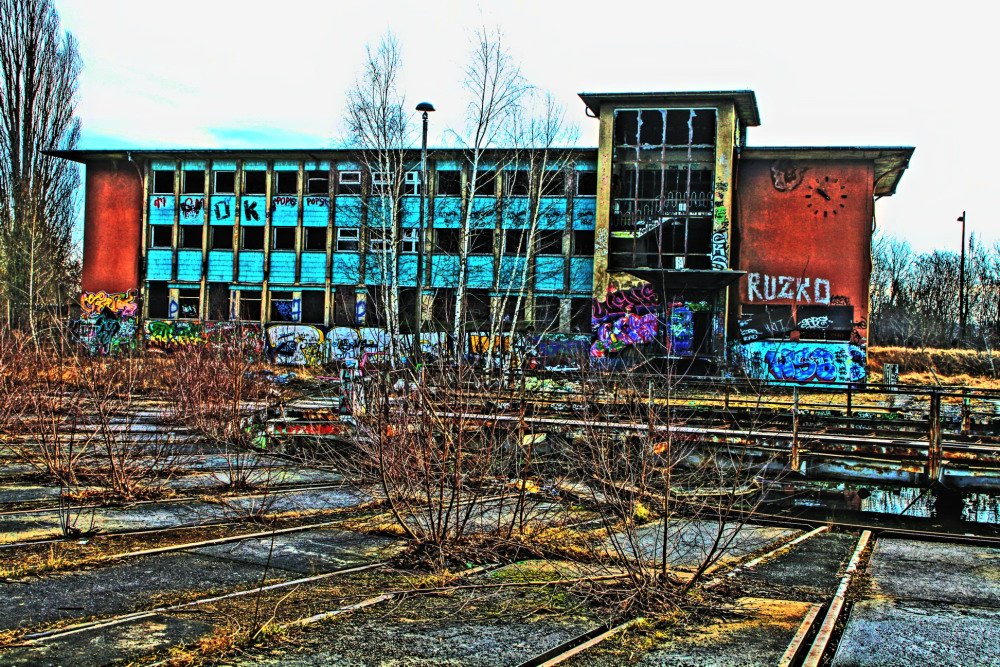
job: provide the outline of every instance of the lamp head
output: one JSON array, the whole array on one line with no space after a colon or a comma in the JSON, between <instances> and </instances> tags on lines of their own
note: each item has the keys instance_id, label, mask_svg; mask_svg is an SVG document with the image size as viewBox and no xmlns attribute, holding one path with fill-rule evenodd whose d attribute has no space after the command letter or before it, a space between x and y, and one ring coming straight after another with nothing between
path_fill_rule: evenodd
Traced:
<instances>
[{"instance_id":1,"label":"lamp head","mask_svg":"<svg viewBox=\"0 0 1000 667\"><path fill-rule=\"evenodd\" d=\"M425 101L420 103L416 106L416 110L422 112L434 112L435 110L434 106L430 103Z\"/></svg>"}]
</instances>

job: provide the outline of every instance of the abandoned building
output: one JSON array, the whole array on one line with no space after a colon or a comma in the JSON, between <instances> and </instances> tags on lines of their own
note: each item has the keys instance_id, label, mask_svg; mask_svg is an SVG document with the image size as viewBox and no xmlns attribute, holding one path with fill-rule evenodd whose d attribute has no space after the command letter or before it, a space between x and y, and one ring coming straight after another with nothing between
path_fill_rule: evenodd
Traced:
<instances>
[{"instance_id":1,"label":"abandoned building","mask_svg":"<svg viewBox=\"0 0 1000 667\"><path fill-rule=\"evenodd\" d=\"M457 289L464 285L467 352L499 337L527 337L541 366L566 366L574 349L605 365L675 360L704 373L740 367L755 377L801 382L860 382L864 380L874 201L894 193L912 154L910 147L748 147L748 130L761 122L753 91L581 94L588 115L600 123L598 148L491 150L474 174L463 152L431 148L423 181L419 149L403 153L404 167L395 182L357 150L78 150L51 154L86 164L82 336L103 351L137 336L164 347L195 342L219 322L254 321L279 358L296 364L358 356L382 344L388 329L407 336L418 330L424 347L450 350Z\"/></svg>"}]
</instances>

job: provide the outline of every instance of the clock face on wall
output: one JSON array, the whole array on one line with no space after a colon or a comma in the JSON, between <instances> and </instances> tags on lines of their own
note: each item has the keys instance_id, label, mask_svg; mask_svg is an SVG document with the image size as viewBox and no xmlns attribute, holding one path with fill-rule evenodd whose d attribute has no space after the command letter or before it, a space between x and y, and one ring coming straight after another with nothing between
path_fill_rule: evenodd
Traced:
<instances>
[{"instance_id":1,"label":"clock face on wall","mask_svg":"<svg viewBox=\"0 0 1000 667\"><path fill-rule=\"evenodd\" d=\"M848 197L846 186L842 184L838 178L827 176L822 176L809 179L806 184L806 188L804 196L807 210L811 212L816 217L828 218L837 216L840 211L845 208L846 201Z\"/></svg>"}]
</instances>

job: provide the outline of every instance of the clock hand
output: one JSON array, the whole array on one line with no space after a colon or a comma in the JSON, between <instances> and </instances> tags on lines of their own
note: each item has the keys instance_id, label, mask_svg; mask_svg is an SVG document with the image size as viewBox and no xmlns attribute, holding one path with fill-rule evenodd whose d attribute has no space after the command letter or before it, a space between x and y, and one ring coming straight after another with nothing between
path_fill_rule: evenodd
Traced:
<instances>
[{"instance_id":1,"label":"clock hand","mask_svg":"<svg viewBox=\"0 0 1000 667\"><path fill-rule=\"evenodd\" d=\"M830 202L832 198L822 189L817 187L816 192L819 194L826 200Z\"/></svg>"}]
</instances>

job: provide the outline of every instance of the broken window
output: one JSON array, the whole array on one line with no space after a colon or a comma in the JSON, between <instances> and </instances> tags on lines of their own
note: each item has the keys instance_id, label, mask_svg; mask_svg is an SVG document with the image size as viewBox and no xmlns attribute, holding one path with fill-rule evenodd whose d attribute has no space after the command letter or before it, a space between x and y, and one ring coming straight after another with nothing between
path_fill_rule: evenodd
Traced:
<instances>
[{"instance_id":1,"label":"broken window","mask_svg":"<svg viewBox=\"0 0 1000 667\"><path fill-rule=\"evenodd\" d=\"M333 295L333 324L336 326L354 326L358 323L356 313L355 290L355 286L336 286Z\"/></svg>"},{"instance_id":2,"label":"broken window","mask_svg":"<svg viewBox=\"0 0 1000 667\"><path fill-rule=\"evenodd\" d=\"M202 249L203 227L199 226L182 225L180 228L181 234L181 238L180 247L188 249Z\"/></svg>"},{"instance_id":3,"label":"broken window","mask_svg":"<svg viewBox=\"0 0 1000 667\"><path fill-rule=\"evenodd\" d=\"M508 170L504 172L504 179L503 188L506 195L511 196L528 196L530 192L530 188L531 172L527 170Z\"/></svg>"},{"instance_id":4,"label":"broken window","mask_svg":"<svg viewBox=\"0 0 1000 667\"><path fill-rule=\"evenodd\" d=\"M488 230L476 229L468 231L469 239L469 252L472 254L493 254L494 249L493 244L493 230Z\"/></svg>"},{"instance_id":5,"label":"broken window","mask_svg":"<svg viewBox=\"0 0 1000 667\"><path fill-rule=\"evenodd\" d=\"M391 250L391 230L384 227L375 227L369 229L369 239L368 248L370 252L386 252Z\"/></svg>"},{"instance_id":6,"label":"broken window","mask_svg":"<svg viewBox=\"0 0 1000 667\"><path fill-rule=\"evenodd\" d=\"M264 227L241 227L242 239L242 248L246 250L264 250Z\"/></svg>"},{"instance_id":7,"label":"broken window","mask_svg":"<svg viewBox=\"0 0 1000 667\"><path fill-rule=\"evenodd\" d=\"M170 248L172 245L172 227L165 225L154 225L150 227L151 232L150 247L155 248Z\"/></svg>"},{"instance_id":8,"label":"broken window","mask_svg":"<svg viewBox=\"0 0 1000 667\"><path fill-rule=\"evenodd\" d=\"M435 290L432 313L433 322L438 325L449 325L454 322L455 299L455 290L451 288L443 288ZM448 346L453 347L450 340Z\"/></svg>"},{"instance_id":9,"label":"broken window","mask_svg":"<svg viewBox=\"0 0 1000 667\"><path fill-rule=\"evenodd\" d=\"M594 231L583 230L573 231L573 255L578 256L592 256L594 253L594 240L595 236Z\"/></svg>"},{"instance_id":10,"label":"broken window","mask_svg":"<svg viewBox=\"0 0 1000 667\"><path fill-rule=\"evenodd\" d=\"M291 227L276 227L272 229L272 248L275 250L295 250L296 229Z\"/></svg>"},{"instance_id":11,"label":"broken window","mask_svg":"<svg viewBox=\"0 0 1000 667\"><path fill-rule=\"evenodd\" d=\"M521 255L527 253L527 230L505 230L505 244L503 250L503 254L510 255Z\"/></svg>"},{"instance_id":12,"label":"broken window","mask_svg":"<svg viewBox=\"0 0 1000 667\"><path fill-rule=\"evenodd\" d=\"M359 228L337 228L337 243L336 248L338 252L354 252L358 251L359 247L360 232Z\"/></svg>"},{"instance_id":13,"label":"broken window","mask_svg":"<svg viewBox=\"0 0 1000 667\"><path fill-rule=\"evenodd\" d=\"M576 173L577 187L576 192L577 196L585 196L589 197L596 196L597 192L597 172L580 171Z\"/></svg>"},{"instance_id":14,"label":"broken window","mask_svg":"<svg viewBox=\"0 0 1000 667\"><path fill-rule=\"evenodd\" d=\"M741 315L738 320L738 327L741 340L745 343L760 339L777 338L785 338L795 327L791 306L777 306L741 304Z\"/></svg>"},{"instance_id":15,"label":"broken window","mask_svg":"<svg viewBox=\"0 0 1000 667\"><path fill-rule=\"evenodd\" d=\"M397 173L391 172L381 172L377 171L372 173L372 191L378 193L387 193L391 191L395 185L393 181L397 177ZM418 171L408 171L403 176L403 184L402 194L407 195L419 195L420 175Z\"/></svg>"},{"instance_id":16,"label":"broken window","mask_svg":"<svg viewBox=\"0 0 1000 667\"><path fill-rule=\"evenodd\" d=\"M213 320L220 321L229 319L230 307L230 283L214 282L208 284L208 319Z\"/></svg>"},{"instance_id":17,"label":"broken window","mask_svg":"<svg viewBox=\"0 0 1000 667\"><path fill-rule=\"evenodd\" d=\"M480 330L489 330L490 326L490 316L491 302L488 290L482 289L466 289L466 317L469 330L473 331Z\"/></svg>"},{"instance_id":18,"label":"broken window","mask_svg":"<svg viewBox=\"0 0 1000 667\"><path fill-rule=\"evenodd\" d=\"M447 196L457 196L461 195L461 170L439 170L436 172L437 188L437 194Z\"/></svg>"},{"instance_id":19,"label":"broken window","mask_svg":"<svg viewBox=\"0 0 1000 667\"><path fill-rule=\"evenodd\" d=\"M316 324L324 324L325 302L325 294L321 291L303 291L301 294L301 311L299 320L301 323Z\"/></svg>"},{"instance_id":20,"label":"broken window","mask_svg":"<svg viewBox=\"0 0 1000 667\"><path fill-rule=\"evenodd\" d=\"M205 190L205 172L202 170L185 170L183 173L183 194L199 194L203 195Z\"/></svg>"},{"instance_id":21,"label":"broken window","mask_svg":"<svg viewBox=\"0 0 1000 667\"><path fill-rule=\"evenodd\" d=\"M239 320L260 321L262 312L262 292L258 290L241 290L239 294Z\"/></svg>"},{"instance_id":22,"label":"broken window","mask_svg":"<svg viewBox=\"0 0 1000 667\"><path fill-rule=\"evenodd\" d=\"M153 170L153 194L174 194L174 170Z\"/></svg>"},{"instance_id":23,"label":"broken window","mask_svg":"<svg viewBox=\"0 0 1000 667\"><path fill-rule=\"evenodd\" d=\"M362 184L360 171L343 171L339 173L338 194L348 195L349 194L361 194Z\"/></svg>"},{"instance_id":24,"label":"broken window","mask_svg":"<svg viewBox=\"0 0 1000 667\"><path fill-rule=\"evenodd\" d=\"M580 333L589 333L592 329L592 298L573 298L571 301L571 313L570 326L573 332Z\"/></svg>"},{"instance_id":25,"label":"broken window","mask_svg":"<svg viewBox=\"0 0 1000 667\"><path fill-rule=\"evenodd\" d=\"M213 173L214 183L213 194L234 194L235 190L235 171L218 171Z\"/></svg>"},{"instance_id":26,"label":"broken window","mask_svg":"<svg viewBox=\"0 0 1000 667\"><path fill-rule=\"evenodd\" d=\"M294 298L294 293L289 291L272 291L270 294L270 306L269 321L276 322L299 322L301 313L301 303L299 299Z\"/></svg>"},{"instance_id":27,"label":"broken window","mask_svg":"<svg viewBox=\"0 0 1000 667\"><path fill-rule=\"evenodd\" d=\"M168 284L166 281L149 281L146 296L147 312L147 316L152 319L161 319L169 317L169 304L170 298Z\"/></svg>"},{"instance_id":28,"label":"broken window","mask_svg":"<svg viewBox=\"0 0 1000 667\"><path fill-rule=\"evenodd\" d=\"M305 241L303 249L310 251L326 251L327 228L323 227L305 227L304 232Z\"/></svg>"},{"instance_id":29,"label":"broken window","mask_svg":"<svg viewBox=\"0 0 1000 667\"><path fill-rule=\"evenodd\" d=\"M234 226L211 226L211 249L232 250Z\"/></svg>"},{"instance_id":30,"label":"broken window","mask_svg":"<svg viewBox=\"0 0 1000 667\"><path fill-rule=\"evenodd\" d=\"M310 195L329 195L329 172L325 170L311 170L306 172L307 184L307 193Z\"/></svg>"},{"instance_id":31,"label":"broken window","mask_svg":"<svg viewBox=\"0 0 1000 667\"><path fill-rule=\"evenodd\" d=\"M801 339L820 340L849 340L853 327L853 306L803 305L799 305L796 309L796 322Z\"/></svg>"},{"instance_id":32,"label":"broken window","mask_svg":"<svg viewBox=\"0 0 1000 667\"><path fill-rule=\"evenodd\" d=\"M562 255L562 239L563 235L562 231L556 230L545 230L536 232L537 245L539 254L548 255Z\"/></svg>"},{"instance_id":33,"label":"broken window","mask_svg":"<svg viewBox=\"0 0 1000 667\"><path fill-rule=\"evenodd\" d=\"M556 196L561 196L566 194L567 186L567 172L561 170L547 170L541 173L539 187L539 195L543 197Z\"/></svg>"},{"instance_id":34,"label":"broken window","mask_svg":"<svg viewBox=\"0 0 1000 667\"><path fill-rule=\"evenodd\" d=\"M243 171L243 194L252 195L262 195L266 194L266 171L256 170Z\"/></svg>"},{"instance_id":35,"label":"broken window","mask_svg":"<svg viewBox=\"0 0 1000 667\"><path fill-rule=\"evenodd\" d=\"M275 171L273 175L274 183L273 190L276 195L298 195L298 171Z\"/></svg>"},{"instance_id":36,"label":"broken window","mask_svg":"<svg viewBox=\"0 0 1000 667\"><path fill-rule=\"evenodd\" d=\"M548 332L558 330L559 326L560 301L557 297L549 296L536 296L534 304L534 328L536 332Z\"/></svg>"},{"instance_id":37,"label":"broken window","mask_svg":"<svg viewBox=\"0 0 1000 667\"><path fill-rule=\"evenodd\" d=\"M435 229L436 240L436 244L440 252L452 254L456 254L459 252L460 236L460 230L456 229Z\"/></svg>"},{"instance_id":38,"label":"broken window","mask_svg":"<svg viewBox=\"0 0 1000 667\"><path fill-rule=\"evenodd\" d=\"M477 174L475 194L478 196L495 196L496 192L496 172L492 170L479 170Z\"/></svg>"},{"instance_id":39,"label":"broken window","mask_svg":"<svg viewBox=\"0 0 1000 667\"><path fill-rule=\"evenodd\" d=\"M200 303L200 289L195 288L191 289L178 289L178 304L177 317L180 319L196 319L199 317Z\"/></svg>"}]
</instances>

